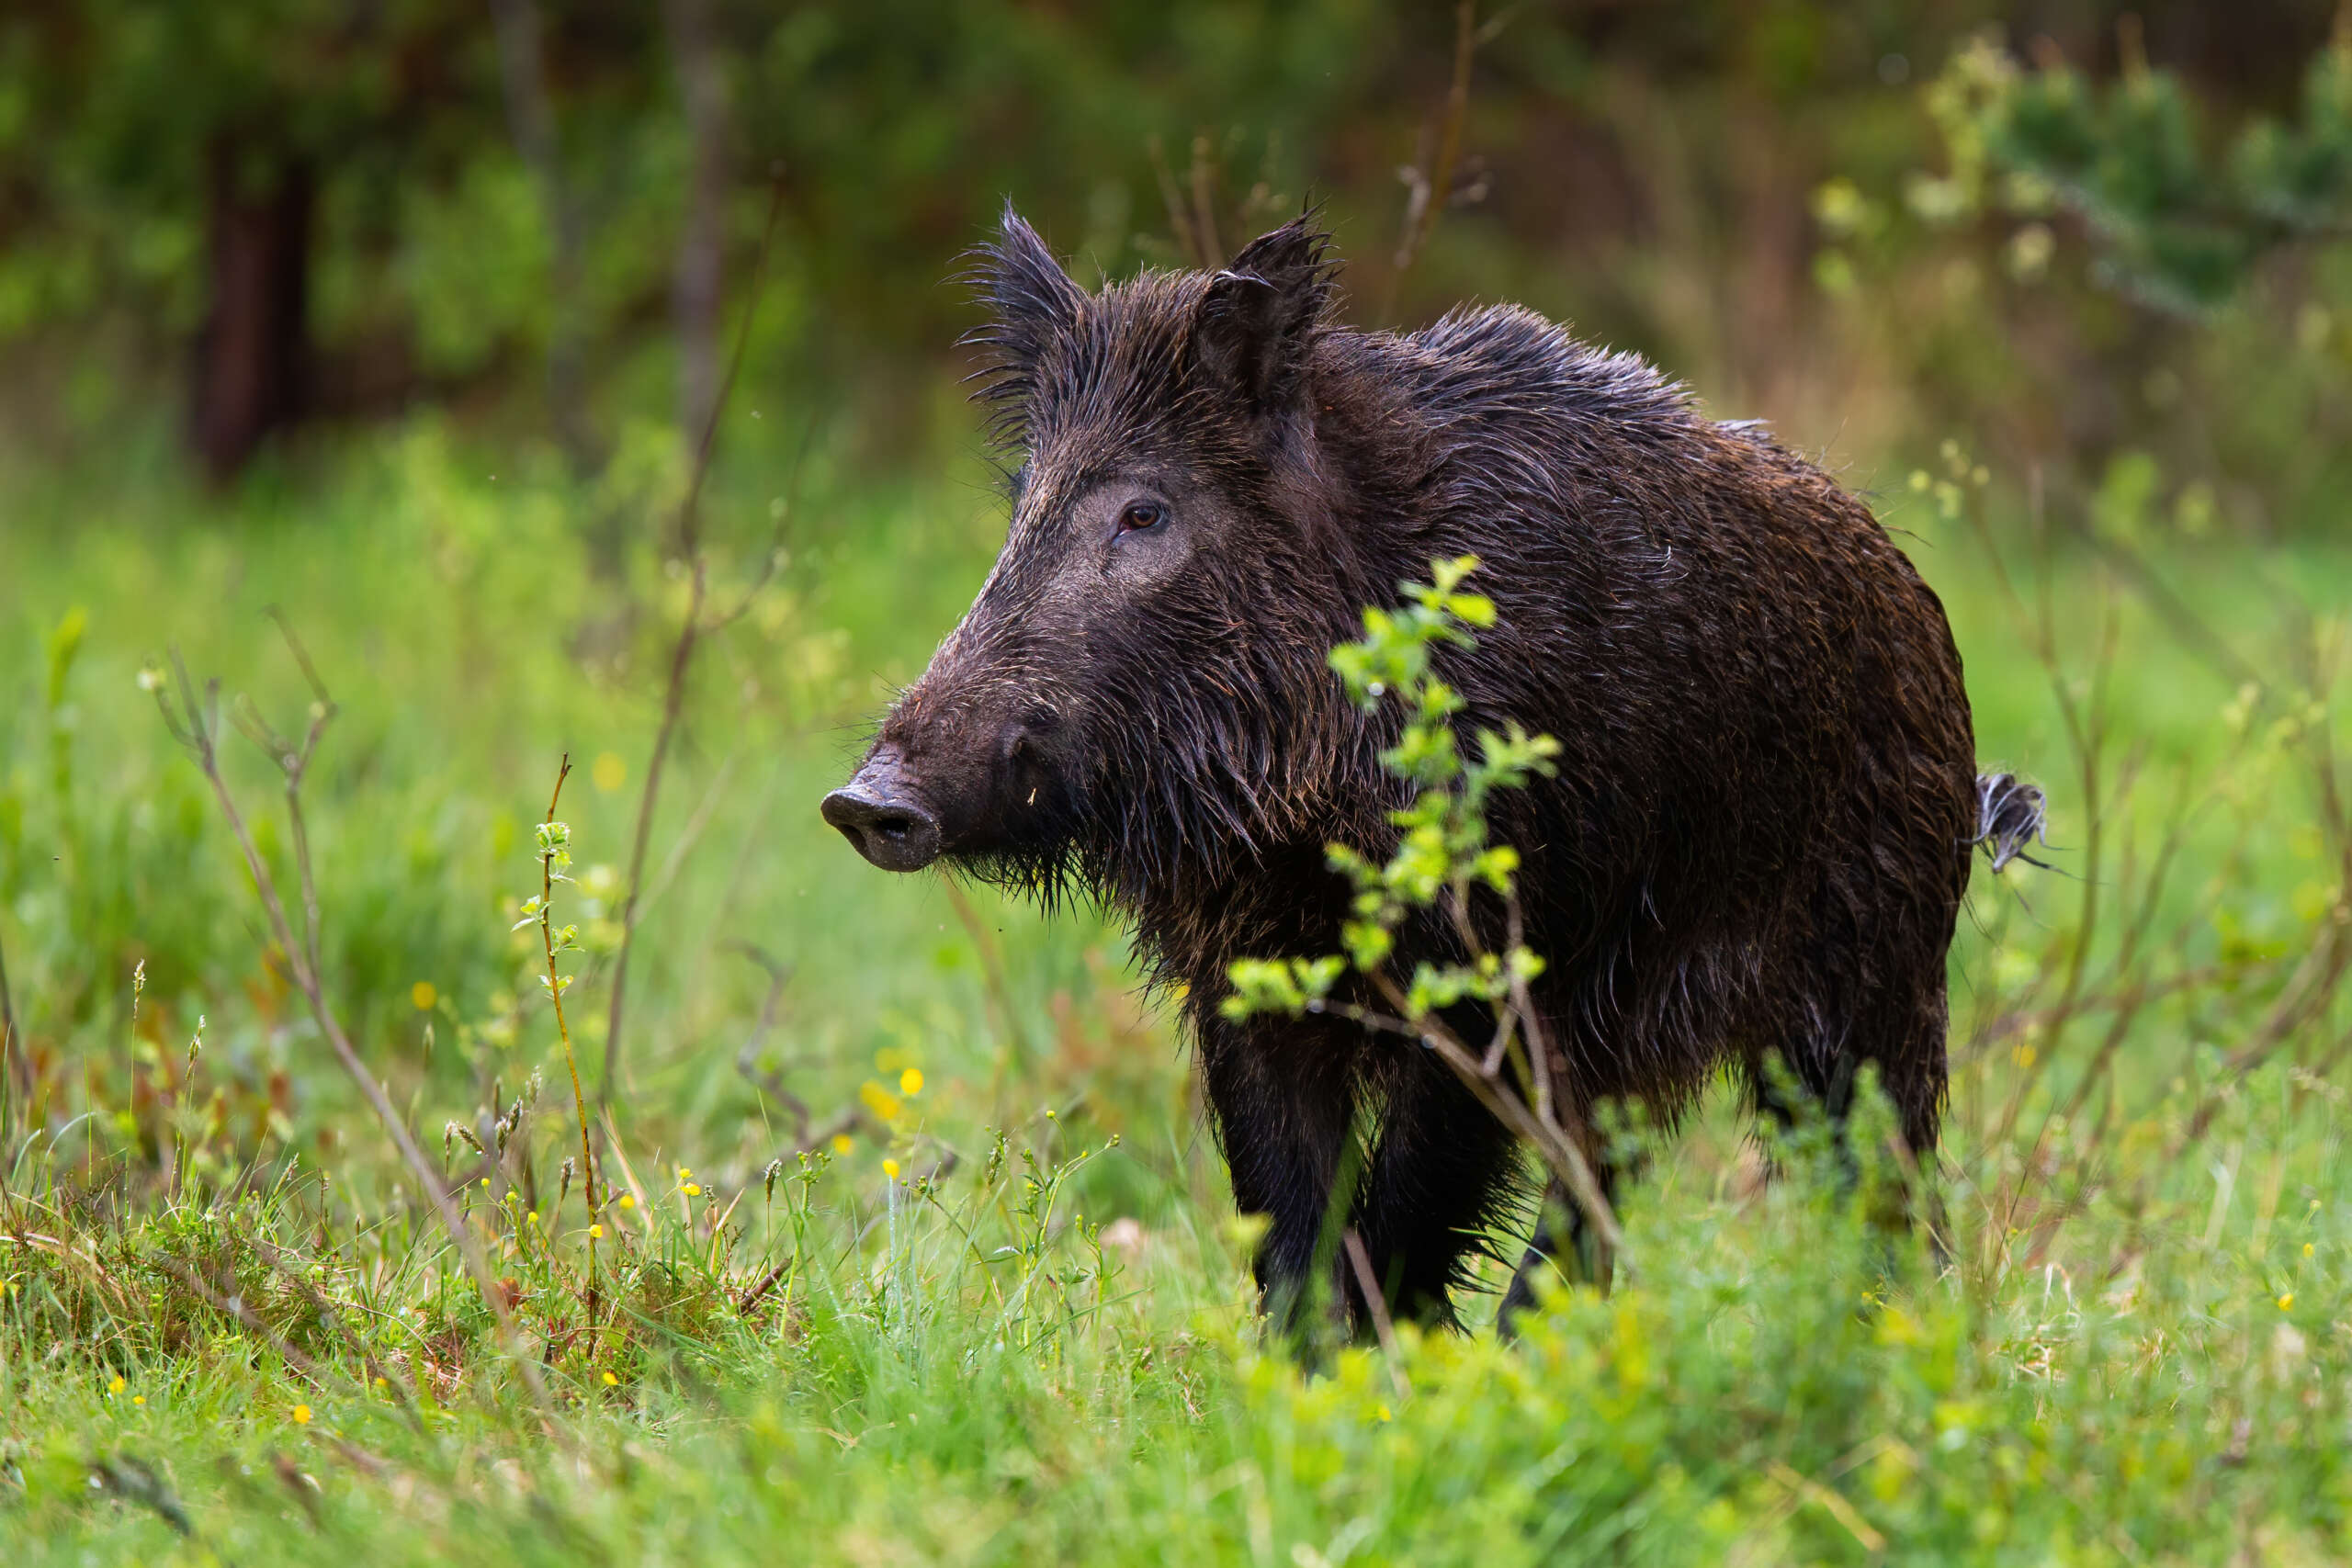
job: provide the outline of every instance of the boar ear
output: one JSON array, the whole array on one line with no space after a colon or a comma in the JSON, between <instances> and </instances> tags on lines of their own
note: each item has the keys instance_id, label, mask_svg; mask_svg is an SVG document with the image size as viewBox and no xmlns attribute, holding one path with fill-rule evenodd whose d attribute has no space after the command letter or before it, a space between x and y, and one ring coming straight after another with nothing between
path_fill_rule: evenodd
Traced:
<instances>
[{"instance_id":1,"label":"boar ear","mask_svg":"<svg viewBox=\"0 0 2352 1568\"><path fill-rule=\"evenodd\" d=\"M1014 446L1023 441L1036 389L1036 367L1053 341L1077 324L1087 297L1069 277L1035 231L1008 203L1001 213L999 239L975 251L966 276L990 314L988 322L966 334L961 343L982 350L983 364L973 374L976 400L993 405L991 423L999 439Z\"/></svg>"},{"instance_id":2,"label":"boar ear","mask_svg":"<svg viewBox=\"0 0 2352 1568\"><path fill-rule=\"evenodd\" d=\"M1330 304L1334 266L1327 257L1330 235L1317 228L1312 211L1250 243L1211 282L1199 309L1193 332L1194 354L1203 371L1214 380L1239 393L1257 412L1272 412L1296 396L1311 333Z\"/></svg>"}]
</instances>

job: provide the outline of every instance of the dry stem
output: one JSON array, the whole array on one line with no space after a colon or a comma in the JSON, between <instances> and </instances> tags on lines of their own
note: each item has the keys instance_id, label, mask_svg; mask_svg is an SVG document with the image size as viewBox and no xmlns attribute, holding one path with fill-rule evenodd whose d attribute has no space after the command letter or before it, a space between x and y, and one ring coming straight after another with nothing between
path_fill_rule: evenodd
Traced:
<instances>
[{"instance_id":1,"label":"dry stem","mask_svg":"<svg viewBox=\"0 0 2352 1568\"><path fill-rule=\"evenodd\" d=\"M17 1090L17 1029L6 964L4 944L0 944L0 1198L6 1198L6 1148L13 1125ZM24 1092L29 1100L29 1087Z\"/></svg>"},{"instance_id":2,"label":"dry stem","mask_svg":"<svg viewBox=\"0 0 2352 1568\"><path fill-rule=\"evenodd\" d=\"M1399 1350L1391 1317L1384 1294L1360 1235L1352 1226L1343 1230L1342 1246L1386 1361L1394 1383L1400 1396L1410 1391L1398 1362Z\"/></svg>"},{"instance_id":3,"label":"dry stem","mask_svg":"<svg viewBox=\"0 0 2352 1568\"><path fill-rule=\"evenodd\" d=\"M551 1003L571 1083L579 1122L583 1194L588 1220L588 1284L584 1302L588 1325L593 1335L598 1312L597 1248L598 1211L594 1166L590 1142L590 1122L562 1004L564 983L558 972L551 908L556 846L550 843L541 845L543 884L538 921L542 934ZM561 789L571 771L568 752L563 755L544 822L553 824Z\"/></svg>"},{"instance_id":4,"label":"dry stem","mask_svg":"<svg viewBox=\"0 0 2352 1568\"><path fill-rule=\"evenodd\" d=\"M208 682L202 699L175 650L172 658L175 692L158 687L156 696L167 728L198 764L233 835L260 898L270 933L286 960L290 976L339 1063L361 1092L437 1213L497 1324L502 1343L535 1402L551 1421L556 1409L537 1368L523 1348L518 1329L485 1256L379 1082L369 1073L326 999L317 962L318 908L300 802L300 786L317 745L336 710L291 631L288 637L314 694L311 724L299 750L272 734L248 704L239 722L283 772L307 924L303 940L298 942L273 875L258 849L220 768L218 750L218 682Z\"/></svg>"},{"instance_id":5,"label":"dry stem","mask_svg":"<svg viewBox=\"0 0 2352 1568\"><path fill-rule=\"evenodd\" d=\"M1384 969L1370 976L1395 1014L1387 1015L1348 1004L1325 1004L1362 1025L1413 1039L1433 1052L1486 1108L1515 1134L1533 1145L1545 1166L1566 1185L1603 1243L1614 1251L1623 1249L1623 1232L1587 1156L1555 1114L1540 1116L1503 1078L1504 1055L1473 1051L1442 1019L1428 1013L1412 1016L1407 994ZM1499 1043L1517 1009L1507 1005L1497 1031Z\"/></svg>"},{"instance_id":6,"label":"dry stem","mask_svg":"<svg viewBox=\"0 0 2352 1568\"><path fill-rule=\"evenodd\" d=\"M1459 0L1455 7L1455 38L1446 106L1436 129L1434 151L1424 140L1422 160L1402 171L1410 190L1398 247L1393 257L1381 312L1384 319L1392 315L1402 279L1414 265L1434 231L1442 211L1452 198L1460 164L1464 127L1467 113L1472 62L1478 45L1490 34L1476 26L1476 0Z\"/></svg>"},{"instance_id":7,"label":"dry stem","mask_svg":"<svg viewBox=\"0 0 2352 1568\"><path fill-rule=\"evenodd\" d=\"M772 181L770 204L747 302L723 383L709 410L677 521L677 548L690 570L689 603L672 652L662 712L638 808L625 895L620 910L621 941L614 960L599 1107L610 1107L621 1057L628 966L633 949L645 863L664 769L684 709L687 679L700 639L742 615L776 567L777 551L771 547L761 575L731 611L709 623L704 615L707 592L707 566L701 547L699 501L713 454L721 417L737 384L764 280L775 232L781 212L785 187L780 171Z\"/></svg>"}]
</instances>

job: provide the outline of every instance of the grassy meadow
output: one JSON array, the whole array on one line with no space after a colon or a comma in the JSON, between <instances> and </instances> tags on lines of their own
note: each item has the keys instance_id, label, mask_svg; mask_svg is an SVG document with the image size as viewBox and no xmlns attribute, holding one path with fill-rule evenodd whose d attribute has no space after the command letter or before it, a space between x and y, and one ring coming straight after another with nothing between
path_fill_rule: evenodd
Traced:
<instances>
[{"instance_id":1,"label":"grassy meadow","mask_svg":"<svg viewBox=\"0 0 2352 1568\"><path fill-rule=\"evenodd\" d=\"M1943 1180L1950 1256L1887 1245L1857 1217L1871 1188L1817 1179L1821 1140L1800 1134L1771 1183L1726 1095L1649 1163L1614 1292L1557 1290L1515 1347L1479 1332L1340 1350L1310 1374L1260 1339L1238 1218L1170 1019L1135 992L1115 926L860 863L814 808L983 576L1002 526L986 468L969 451L889 468L739 409L704 502L708 614L741 612L699 642L650 829L616 1078L604 1082L625 872L691 575L658 549L688 476L666 429L633 435L594 486L427 417L204 493L133 438L112 464L0 473L0 947L19 1040L0 1144L0 1532L14 1562L1231 1563L2328 1562L2352 1556L2352 1201L2346 804L2330 716L2352 561L2332 546L2254 550L2038 516L2027 483L1947 451L1852 467L1949 606L1969 671L1982 758L2048 786L2052 869L1980 870L1954 957L1953 1096ZM314 1021L217 800L157 711L177 659L220 687L220 758L258 856L298 921L303 858L314 870L324 1000L418 1145L486 1268L478 1281ZM536 835L563 757L572 869L551 919L580 927L565 1013L606 1187L590 1235L571 1076L546 994ZM238 727L288 738L326 718L294 834L277 767ZM294 630L334 706L316 702L270 608Z\"/></svg>"}]
</instances>

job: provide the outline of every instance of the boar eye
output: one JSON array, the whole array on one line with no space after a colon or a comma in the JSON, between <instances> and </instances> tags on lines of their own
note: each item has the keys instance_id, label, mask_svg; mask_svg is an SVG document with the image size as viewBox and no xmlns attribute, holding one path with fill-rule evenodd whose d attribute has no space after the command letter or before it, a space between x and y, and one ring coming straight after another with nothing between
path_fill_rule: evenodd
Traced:
<instances>
[{"instance_id":1,"label":"boar eye","mask_svg":"<svg viewBox=\"0 0 2352 1568\"><path fill-rule=\"evenodd\" d=\"M1121 533L1148 529L1164 521L1166 514L1164 509L1156 503L1139 501L1131 502L1120 513L1118 526Z\"/></svg>"}]
</instances>

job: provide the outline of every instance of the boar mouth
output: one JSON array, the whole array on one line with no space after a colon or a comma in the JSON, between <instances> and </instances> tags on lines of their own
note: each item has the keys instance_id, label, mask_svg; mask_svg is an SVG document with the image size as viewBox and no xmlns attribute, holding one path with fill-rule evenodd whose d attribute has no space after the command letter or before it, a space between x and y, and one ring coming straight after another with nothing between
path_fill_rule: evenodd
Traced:
<instances>
[{"instance_id":1,"label":"boar mouth","mask_svg":"<svg viewBox=\"0 0 2352 1568\"><path fill-rule=\"evenodd\" d=\"M825 795L820 809L825 821L842 832L868 862L884 870L905 873L923 869L938 858L942 839L938 818L913 795L895 758L878 757L868 761L847 784Z\"/></svg>"}]
</instances>

